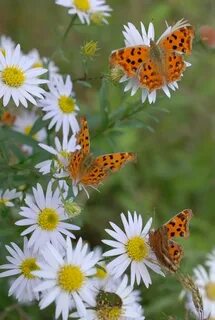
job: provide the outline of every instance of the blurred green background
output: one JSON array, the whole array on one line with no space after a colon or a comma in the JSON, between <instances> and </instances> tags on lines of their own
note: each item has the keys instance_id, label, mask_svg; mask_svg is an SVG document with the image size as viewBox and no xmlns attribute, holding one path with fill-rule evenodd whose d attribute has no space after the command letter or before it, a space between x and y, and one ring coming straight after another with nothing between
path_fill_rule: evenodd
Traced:
<instances>
[{"instance_id":1,"label":"blurred green background","mask_svg":"<svg viewBox=\"0 0 215 320\"><path fill-rule=\"evenodd\" d=\"M93 40L98 41L99 50L95 59L89 63L89 76L97 79L90 82L92 88L86 88L76 81L74 85L78 103L81 109L81 114L87 114L92 131L92 150L97 154L115 151L133 151L138 153L137 162L127 166L120 172L109 178L100 189L100 194L92 190L89 202L83 194L77 199L84 209L81 219L82 228L80 234L94 246L107 236L104 231L110 220L120 224L119 214L128 210L142 213L145 222L151 215L154 219L154 226L158 226L184 208L192 208L194 216L191 222L191 234L189 239L183 242L185 253L181 268L183 272L192 272L192 268L204 261L205 254L214 247L215 183L215 114L214 110L215 92L215 67L214 50L208 48L201 43L198 31L200 26L206 24L214 26L215 4L214 0L164 0L108 0L113 10L108 26L74 26L60 50L60 40L71 19L65 8L55 5L53 0L0 0L0 32L11 37L15 42L21 44L23 51L27 52L34 48L38 49L42 56L53 57L62 74L71 74L73 79L83 78L84 72L79 48L87 41ZM108 72L108 56L112 50L123 46L122 27L128 22L132 22L138 27L141 20L147 25L150 21L154 22L157 38L165 29L165 20L172 24L184 17L195 27L196 33L192 56L186 59L193 64L185 73L183 79L179 84L180 89L173 93L170 100L160 92L155 105L143 104L141 111L132 117L132 121L126 116L118 120L113 128L107 130L106 124L101 121L102 117L99 95L101 84L100 75ZM185 312L183 303L178 298L181 289L174 277L170 276L164 279L152 274L153 284L149 289L141 288L146 318L151 320L166 319L171 315L178 319L184 319ZM22 161L19 177L15 177L9 166L6 172L4 165L0 170L1 188L23 185L31 174L29 187L39 181L45 181L45 177L40 177L33 167L40 159L42 153L39 149L34 157ZM119 106L125 105L130 109L139 104L140 99L138 95L131 97L129 93L123 94L123 86L106 82L104 87L109 107L108 111L114 122ZM21 244L20 229L12 224L18 217L2 207L1 214L0 264L5 263L5 244L14 241ZM1 313L0 319L53 319L53 307L40 312L36 305L19 307L3 318ZM4 310L17 303L12 298L8 298L8 279L0 279L0 309ZM9 147L5 138L1 143L0 149Z\"/></svg>"}]
</instances>

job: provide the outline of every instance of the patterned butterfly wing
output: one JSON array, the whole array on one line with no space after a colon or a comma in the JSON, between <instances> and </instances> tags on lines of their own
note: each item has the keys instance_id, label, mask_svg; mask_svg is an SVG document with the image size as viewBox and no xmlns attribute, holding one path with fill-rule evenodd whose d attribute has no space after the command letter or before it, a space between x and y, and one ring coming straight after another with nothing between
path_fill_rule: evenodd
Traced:
<instances>
[{"instance_id":1,"label":"patterned butterfly wing","mask_svg":"<svg viewBox=\"0 0 215 320\"><path fill-rule=\"evenodd\" d=\"M104 170L109 171L116 172L128 162L133 161L136 159L136 155L134 153L128 152L122 152L120 153L115 153L107 154L99 156L95 159L95 163L99 168L103 168Z\"/></svg>"},{"instance_id":2,"label":"patterned butterfly wing","mask_svg":"<svg viewBox=\"0 0 215 320\"><path fill-rule=\"evenodd\" d=\"M168 243L168 251L170 259L171 260L173 265L174 265L176 270L177 270L180 264L181 260L183 257L183 250L181 246L172 240L169 240Z\"/></svg>"},{"instance_id":3,"label":"patterned butterfly wing","mask_svg":"<svg viewBox=\"0 0 215 320\"><path fill-rule=\"evenodd\" d=\"M162 48L169 51L175 51L189 55L191 54L192 50L192 43L194 36L194 31L192 26L188 24L183 24L182 22L181 28L179 23L179 28L174 30L175 31L171 32L166 36L160 40L158 44L159 44L160 48Z\"/></svg>"},{"instance_id":4,"label":"patterned butterfly wing","mask_svg":"<svg viewBox=\"0 0 215 320\"><path fill-rule=\"evenodd\" d=\"M163 76L158 64L153 61L152 59L149 59L143 63L142 64L140 67L138 71L138 78L140 83L142 87L146 88L150 92L154 90L159 89L165 84L165 81L164 76Z\"/></svg>"},{"instance_id":5,"label":"patterned butterfly wing","mask_svg":"<svg viewBox=\"0 0 215 320\"><path fill-rule=\"evenodd\" d=\"M85 174L83 174L81 178L80 183L86 186L92 186L97 187L108 175L108 171L106 170L102 167L100 167L94 163L86 170Z\"/></svg>"},{"instance_id":6,"label":"patterned butterfly wing","mask_svg":"<svg viewBox=\"0 0 215 320\"><path fill-rule=\"evenodd\" d=\"M77 145L78 143L81 147L81 151L82 149L83 154L88 155L90 151L90 141L89 130L86 118L85 117L81 117L80 122L81 129L80 130L77 137Z\"/></svg>"},{"instance_id":7,"label":"patterned butterfly wing","mask_svg":"<svg viewBox=\"0 0 215 320\"><path fill-rule=\"evenodd\" d=\"M116 50L111 53L109 61L110 61L110 66L113 67L120 67L128 77L132 77L136 76L136 74L142 63L149 58L149 47L147 46L135 46L133 47L129 47Z\"/></svg>"},{"instance_id":8,"label":"patterned butterfly wing","mask_svg":"<svg viewBox=\"0 0 215 320\"><path fill-rule=\"evenodd\" d=\"M135 160L136 157L134 153L122 152L124 153L115 153L98 156L92 163L86 172L82 177L81 179L81 183L85 185L91 185L96 186L100 183L108 176L110 172L115 172L119 170L124 165L128 162L131 161Z\"/></svg>"},{"instance_id":9,"label":"patterned butterfly wing","mask_svg":"<svg viewBox=\"0 0 215 320\"><path fill-rule=\"evenodd\" d=\"M80 145L81 149L71 153L68 168L68 170L72 179L76 180L78 179L80 174L83 161L89 153L90 149L90 142L89 131L86 118L82 117L80 120L80 130L78 134L77 135L77 144Z\"/></svg>"},{"instance_id":10,"label":"patterned butterfly wing","mask_svg":"<svg viewBox=\"0 0 215 320\"><path fill-rule=\"evenodd\" d=\"M173 241L168 239L167 229L166 228L162 226L162 227L156 230L149 233L149 243L151 248L155 254L158 261L160 265L170 272L175 272L179 269L180 262L183 256L183 251L181 246Z\"/></svg>"},{"instance_id":11,"label":"patterned butterfly wing","mask_svg":"<svg viewBox=\"0 0 215 320\"><path fill-rule=\"evenodd\" d=\"M181 77L183 73L186 68L186 65L183 59L183 56L180 54L176 52L167 52L167 54L165 56L165 78L167 83L169 83L180 80Z\"/></svg>"},{"instance_id":12,"label":"patterned butterfly wing","mask_svg":"<svg viewBox=\"0 0 215 320\"><path fill-rule=\"evenodd\" d=\"M166 227L167 231L168 239L171 239L175 237L183 237L187 238L189 235L189 222L192 216L192 210L190 209L185 209L176 215L164 225Z\"/></svg>"}]
</instances>

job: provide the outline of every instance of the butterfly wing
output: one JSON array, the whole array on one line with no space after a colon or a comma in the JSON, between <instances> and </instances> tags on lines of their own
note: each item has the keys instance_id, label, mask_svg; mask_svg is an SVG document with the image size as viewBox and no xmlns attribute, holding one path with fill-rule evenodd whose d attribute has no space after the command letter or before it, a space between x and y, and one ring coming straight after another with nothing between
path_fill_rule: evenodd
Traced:
<instances>
[{"instance_id":1,"label":"butterfly wing","mask_svg":"<svg viewBox=\"0 0 215 320\"><path fill-rule=\"evenodd\" d=\"M136 157L134 153L124 152L120 153L115 153L98 156L92 163L84 175L82 176L81 181L82 184L87 185L97 186L100 183L108 176L110 172L115 172L121 169L121 167L125 165L127 162L135 160Z\"/></svg>"},{"instance_id":2,"label":"butterfly wing","mask_svg":"<svg viewBox=\"0 0 215 320\"><path fill-rule=\"evenodd\" d=\"M183 251L181 246L173 241L168 239L167 229L165 227L161 227L156 230L149 233L149 243L151 248L155 254L158 261L160 265L164 267L167 270L171 272L175 272L179 269L180 262L183 256Z\"/></svg>"},{"instance_id":3,"label":"butterfly wing","mask_svg":"<svg viewBox=\"0 0 215 320\"><path fill-rule=\"evenodd\" d=\"M168 52L165 56L165 72L164 70L166 82L169 83L180 80L181 77L183 73L186 68L186 65L183 59L182 55L181 55L176 52Z\"/></svg>"},{"instance_id":4,"label":"butterfly wing","mask_svg":"<svg viewBox=\"0 0 215 320\"><path fill-rule=\"evenodd\" d=\"M159 70L159 65L155 63L152 59L150 59L150 58L140 65L138 72L138 78L141 85L143 87L149 90L149 92L153 91L154 90L159 89L165 84L165 80L160 69Z\"/></svg>"},{"instance_id":5,"label":"butterfly wing","mask_svg":"<svg viewBox=\"0 0 215 320\"><path fill-rule=\"evenodd\" d=\"M107 154L99 156L95 159L95 163L98 167L103 168L108 171L116 172L116 171L120 170L122 166L124 166L127 162L132 161L133 161L136 159L136 155L134 153L128 152L122 152L120 153L115 153Z\"/></svg>"},{"instance_id":6,"label":"butterfly wing","mask_svg":"<svg viewBox=\"0 0 215 320\"><path fill-rule=\"evenodd\" d=\"M192 43L194 36L194 32L193 28L190 24L185 21L181 20L183 21L179 21L173 28L172 27L169 34L165 35L165 37L161 38L158 44L161 48L170 51L175 51L186 54L190 55L192 51Z\"/></svg>"},{"instance_id":7,"label":"butterfly wing","mask_svg":"<svg viewBox=\"0 0 215 320\"><path fill-rule=\"evenodd\" d=\"M120 67L128 77L132 77L136 76L136 73L143 61L147 60L149 57L149 47L147 46L132 46L134 47L129 47L116 50L112 52L109 59L111 68L112 67Z\"/></svg>"},{"instance_id":8,"label":"butterfly wing","mask_svg":"<svg viewBox=\"0 0 215 320\"><path fill-rule=\"evenodd\" d=\"M163 225L166 227L167 231L168 239L171 239L175 237L183 237L187 238L189 235L189 222L192 216L192 210L190 209L185 209L176 215L165 224Z\"/></svg>"},{"instance_id":9,"label":"butterfly wing","mask_svg":"<svg viewBox=\"0 0 215 320\"><path fill-rule=\"evenodd\" d=\"M168 243L168 252L170 259L172 262L172 263L176 269L177 270L180 264L181 260L183 256L183 250L181 246L172 240L169 240Z\"/></svg>"},{"instance_id":10,"label":"butterfly wing","mask_svg":"<svg viewBox=\"0 0 215 320\"><path fill-rule=\"evenodd\" d=\"M82 163L85 157L88 156L90 149L90 139L88 126L87 121L85 117L80 118L80 130L78 134L77 135L77 144L80 145L81 149L71 153L68 168L68 170L72 179L76 180L79 176L81 169Z\"/></svg>"},{"instance_id":11,"label":"butterfly wing","mask_svg":"<svg viewBox=\"0 0 215 320\"><path fill-rule=\"evenodd\" d=\"M78 134L77 139L77 145L78 143L81 147L81 151L82 149L83 154L88 155L90 151L90 141L89 130L86 118L85 117L81 117L80 122L80 126L81 128Z\"/></svg>"},{"instance_id":12,"label":"butterfly wing","mask_svg":"<svg viewBox=\"0 0 215 320\"><path fill-rule=\"evenodd\" d=\"M183 250L181 246L172 240L172 238L177 237L189 237L189 222L192 216L192 209L185 209L176 215L170 220L162 226L156 230L150 232L149 237L149 243L157 258L158 262L168 270L172 272L176 272L180 265L181 260L183 256Z\"/></svg>"}]
</instances>

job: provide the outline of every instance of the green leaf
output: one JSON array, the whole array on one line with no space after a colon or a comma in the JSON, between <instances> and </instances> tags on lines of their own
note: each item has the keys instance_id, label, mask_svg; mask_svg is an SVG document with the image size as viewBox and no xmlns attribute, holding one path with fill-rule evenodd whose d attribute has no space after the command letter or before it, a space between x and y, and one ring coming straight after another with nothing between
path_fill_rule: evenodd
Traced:
<instances>
[{"instance_id":1,"label":"green leaf","mask_svg":"<svg viewBox=\"0 0 215 320\"><path fill-rule=\"evenodd\" d=\"M19 132L13 130L9 128L3 127L5 128L0 128L0 142L14 143L14 142L18 144L26 144L36 149L39 149L38 144L39 143L32 138L32 137Z\"/></svg>"},{"instance_id":2,"label":"green leaf","mask_svg":"<svg viewBox=\"0 0 215 320\"><path fill-rule=\"evenodd\" d=\"M99 94L100 109L102 120L103 123L107 123L110 112L109 94L109 82L107 79L103 78L102 83Z\"/></svg>"},{"instance_id":3,"label":"green leaf","mask_svg":"<svg viewBox=\"0 0 215 320\"><path fill-rule=\"evenodd\" d=\"M83 86L84 87L88 88L92 88L92 86L89 82L82 80L77 80L77 83Z\"/></svg>"},{"instance_id":4,"label":"green leaf","mask_svg":"<svg viewBox=\"0 0 215 320\"><path fill-rule=\"evenodd\" d=\"M46 127L47 120L45 123L42 119L42 117L39 117L34 124L30 131L29 135L32 136L45 127Z\"/></svg>"}]
</instances>

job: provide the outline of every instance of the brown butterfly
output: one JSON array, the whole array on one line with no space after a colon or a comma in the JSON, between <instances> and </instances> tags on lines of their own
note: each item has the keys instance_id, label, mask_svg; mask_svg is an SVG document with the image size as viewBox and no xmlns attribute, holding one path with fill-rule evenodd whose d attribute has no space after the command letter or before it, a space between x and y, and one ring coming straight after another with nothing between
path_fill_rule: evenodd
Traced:
<instances>
[{"instance_id":1,"label":"brown butterfly","mask_svg":"<svg viewBox=\"0 0 215 320\"><path fill-rule=\"evenodd\" d=\"M186 64L184 60L184 54L191 54L192 48L192 41L194 37L194 30L190 24L182 19L176 23L173 27L169 27L169 33L168 31L163 34L157 42L150 40L150 45L138 45L124 48L113 51L110 57L110 64L113 69L117 67L123 70L124 74L130 77L136 77L139 81L140 86L147 89L151 92L180 79L186 67Z\"/></svg>"},{"instance_id":2,"label":"brown butterfly","mask_svg":"<svg viewBox=\"0 0 215 320\"><path fill-rule=\"evenodd\" d=\"M73 189L75 196L78 192L78 186L83 187L88 195L88 194L85 188L86 186L97 187L109 174L113 172L117 172L124 165L128 162L136 159L136 154L129 152L120 152L107 154L95 157L90 153L90 139L88 126L86 118L82 117L80 121L81 128L77 136L77 142L81 147L81 149L71 153L69 161L68 170L71 178L73 182Z\"/></svg>"},{"instance_id":3,"label":"brown butterfly","mask_svg":"<svg viewBox=\"0 0 215 320\"><path fill-rule=\"evenodd\" d=\"M189 235L189 222L192 216L192 209L185 209L176 215L166 223L159 228L149 233L149 243L151 248L154 252L156 256L159 263L166 269L171 272L176 272L180 266L180 262L183 256L183 250L181 246L171 239L178 237L183 237L187 238Z\"/></svg>"}]
</instances>

